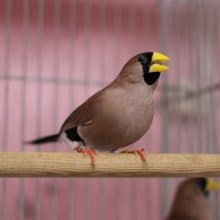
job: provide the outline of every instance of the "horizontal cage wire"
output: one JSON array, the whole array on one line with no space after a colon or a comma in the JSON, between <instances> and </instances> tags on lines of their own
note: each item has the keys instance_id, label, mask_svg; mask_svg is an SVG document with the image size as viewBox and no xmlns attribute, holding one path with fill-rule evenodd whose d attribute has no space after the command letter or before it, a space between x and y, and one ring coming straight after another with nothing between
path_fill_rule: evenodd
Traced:
<instances>
[{"instance_id":1,"label":"horizontal cage wire","mask_svg":"<svg viewBox=\"0 0 220 220\"><path fill-rule=\"evenodd\" d=\"M71 153L71 149L64 144L50 144L40 147L25 147L23 142L38 136L57 132L65 118L80 104L90 96L113 80L127 60L134 55L144 51L162 51L171 57L169 72L161 77L155 96L156 102L156 113L151 128L148 133L134 145L144 146L148 152L173 153L219 153L220 138L218 134L220 115L217 110L219 106L219 94L220 84L218 68L220 26L218 25L220 17L220 4L218 0L178 0L164 0L160 1L152 0L96 0L92 1L66 0L1 0L0 5L0 49L0 117L1 151L63 151ZM37 219L68 219L129 220L164 219L169 210L179 179L137 178L125 178L121 179L111 178L94 179L80 178L68 179L52 178L43 178L13 179L5 178L0 180L0 212L1 220L17 219L22 220ZM219 191L211 196L215 219L220 219L219 202Z\"/></svg>"}]
</instances>

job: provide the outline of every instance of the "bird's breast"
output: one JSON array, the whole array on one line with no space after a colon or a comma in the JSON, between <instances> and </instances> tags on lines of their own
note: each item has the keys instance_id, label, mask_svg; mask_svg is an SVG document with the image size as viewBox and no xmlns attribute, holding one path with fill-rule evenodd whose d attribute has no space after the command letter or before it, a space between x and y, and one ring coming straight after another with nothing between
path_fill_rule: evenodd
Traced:
<instances>
[{"instance_id":1,"label":"bird's breast","mask_svg":"<svg viewBox=\"0 0 220 220\"><path fill-rule=\"evenodd\" d=\"M110 97L106 103L101 103L93 120L91 124L79 126L78 130L79 134L83 139L87 145L102 150L109 150L109 148L116 149L130 144L136 141L144 135L150 127L153 117L154 109L154 105L152 97L131 96L126 94L124 95L118 94Z\"/></svg>"}]
</instances>

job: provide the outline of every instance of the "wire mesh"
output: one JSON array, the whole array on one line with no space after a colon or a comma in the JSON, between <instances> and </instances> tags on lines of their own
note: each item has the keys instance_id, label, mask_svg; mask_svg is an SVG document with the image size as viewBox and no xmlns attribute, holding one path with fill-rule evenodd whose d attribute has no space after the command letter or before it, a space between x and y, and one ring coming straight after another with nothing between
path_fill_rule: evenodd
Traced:
<instances>
[{"instance_id":1,"label":"wire mesh","mask_svg":"<svg viewBox=\"0 0 220 220\"><path fill-rule=\"evenodd\" d=\"M144 145L149 152L196 152L219 153L218 123L220 119L217 109L219 105L218 93L219 89L218 62L219 53L218 42L220 31L219 24L219 2L215 0L208 1L202 0L181 0L177 1L171 0L156 1L156 0L121 1L111 0L100 1L58 0L54 1L48 0L2 0L0 4L0 57L0 101L1 105L0 116L2 122L0 126L1 146L1 151L38 151L42 148L25 148L22 141L41 135L57 132L65 117L76 107L97 90L101 88L113 79L127 59L139 52L150 50L166 52L172 58L169 73L160 78L160 84L156 94L157 111L151 129L147 135L135 144L139 146ZM174 191L179 180L175 179L107 179L48 179L1 179L0 184L1 199L0 204L0 215L2 220L15 219L118 219L162 219L168 212ZM42 150L55 151L71 151L65 144L44 146ZM219 192L212 196L215 214L214 219L219 219L220 214L218 209L219 199Z\"/></svg>"}]
</instances>

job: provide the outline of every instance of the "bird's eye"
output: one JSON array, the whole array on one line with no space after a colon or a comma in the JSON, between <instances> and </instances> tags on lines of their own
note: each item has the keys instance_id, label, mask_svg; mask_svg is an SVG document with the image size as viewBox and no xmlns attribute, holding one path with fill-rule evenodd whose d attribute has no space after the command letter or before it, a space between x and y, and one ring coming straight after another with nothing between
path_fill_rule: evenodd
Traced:
<instances>
[{"instance_id":1,"label":"bird's eye","mask_svg":"<svg viewBox=\"0 0 220 220\"><path fill-rule=\"evenodd\" d=\"M146 56L141 55L140 57L139 55L138 61L143 64L146 64L147 62L147 60Z\"/></svg>"}]
</instances>

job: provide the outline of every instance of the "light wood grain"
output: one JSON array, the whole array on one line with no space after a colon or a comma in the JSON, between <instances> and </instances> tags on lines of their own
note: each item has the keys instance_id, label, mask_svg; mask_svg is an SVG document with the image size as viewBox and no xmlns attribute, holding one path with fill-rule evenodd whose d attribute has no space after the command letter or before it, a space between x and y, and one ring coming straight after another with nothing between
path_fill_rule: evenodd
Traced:
<instances>
[{"instance_id":1,"label":"light wood grain","mask_svg":"<svg viewBox=\"0 0 220 220\"><path fill-rule=\"evenodd\" d=\"M139 157L133 154L125 153L120 154L98 153L96 159L96 166L92 167L88 157L78 153L66 152L68 153L48 152L0 152L0 176L3 177L175 177L198 176L220 176L220 154L146 154L147 162L145 166Z\"/></svg>"}]
</instances>

